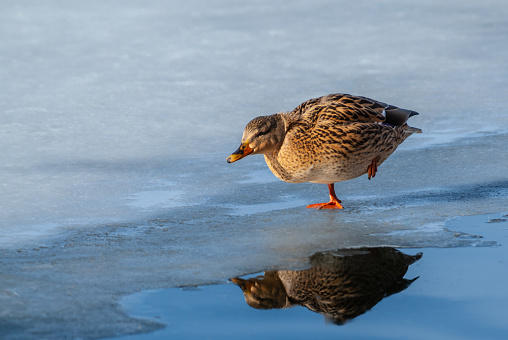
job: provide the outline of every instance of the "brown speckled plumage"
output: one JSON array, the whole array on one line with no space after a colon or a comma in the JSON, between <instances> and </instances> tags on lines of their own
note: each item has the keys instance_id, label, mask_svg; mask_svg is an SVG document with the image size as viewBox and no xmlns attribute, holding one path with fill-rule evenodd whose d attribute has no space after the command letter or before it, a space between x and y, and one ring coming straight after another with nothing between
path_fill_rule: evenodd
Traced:
<instances>
[{"instance_id":1,"label":"brown speckled plumage","mask_svg":"<svg viewBox=\"0 0 508 340\"><path fill-rule=\"evenodd\" d=\"M291 112L254 118L246 127L242 139L242 146L228 158L228 162L233 162L250 154L260 153L264 155L267 164L272 172L281 180L292 183L310 182L328 184L332 197L333 183L353 179L369 172L369 179L374 176L378 166L384 162L407 137L421 130L407 126L406 121L417 113L363 97L341 94L333 94L305 101ZM372 173L368 168L372 166Z\"/></svg>"},{"instance_id":2,"label":"brown speckled plumage","mask_svg":"<svg viewBox=\"0 0 508 340\"><path fill-rule=\"evenodd\" d=\"M362 314L374 306L385 297L405 289L416 279L408 280L403 278L410 265L422 257L421 253L413 256L404 254L392 248L363 248L359 249L349 249L317 253L310 258L311 268L305 270L291 271L268 271L262 276L245 280L237 278L231 280L242 288L246 301L251 307L260 309L285 308L301 305L315 312L322 314L329 320L337 324L341 324Z\"/></svg>"}]
</instances>

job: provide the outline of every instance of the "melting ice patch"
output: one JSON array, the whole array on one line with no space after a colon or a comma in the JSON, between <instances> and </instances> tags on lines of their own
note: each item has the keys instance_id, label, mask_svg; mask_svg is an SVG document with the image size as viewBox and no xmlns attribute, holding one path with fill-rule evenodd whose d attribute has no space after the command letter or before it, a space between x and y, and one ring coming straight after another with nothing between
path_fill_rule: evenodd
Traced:
<instances>
[{"instance_id":1,"label":"melting ice patch","mask_svg":"<svg viewBox=\"0 0 508 340\"><path fill-rule=\"evenodd\" d=\"M188 204L181 198L184 196L184 192L180 190L155 190L153 191L144 191L129 195L129 197L125 199L127 205L144 210L149 210L157 208L169 208L180 207Z\"/></svg>"},{"instance_id":2,"label":"melting ice patch","mask_svg":"<svg viewBox=\"0 0 508 340\"><path fill-rule=\"evenodd\" d=\"M434 242L434 247L444 248L448 247L452 248L457 247L471 246L476 247L489 247L498 245L498 243L494 241L484 239L483 236L476 234L478 232L484 232L480 230L468 230L468 232L459 231L454 228L453 230L446 227L445 226L450 224L449 220L448 222L434 222L415 227L413 230L397 230L386 233L385 236L392 238L394 240L401 239L399 240L411 239L412 243L411 247L415 247L422 245L426 242ZM442 237L443 232L451 235L446 239ZM462 217L460 218L466 220L468 217Z\"/></svg>"},{"instance_id":3,"label":"melting ice patch","mask_svg":"<svg viewBox=\"0 0 508 340\"><path fill-rule=\"evenodd\" d=\"M291 196L284 196L280 198L285 201L277 202L271 202L255 204L233 205L226 205L226 207L233 210L228 214L238 216L249 215L253 214L262 213L279 210L289 209L299 207L306 207L306 201L302 199L296 199Z\"/></svg>"},{"instance_id":4,"label":"melting ice patch","mask_svg":"<svg viewBox=\"0 0 508 340\"><path fill-rule=\"evenodd\" d=\"M41 237L47 236L53 232L57 232L57 228L60 226L56 223L40 223L42 224L24 225L15 225L2 228L2 236L0 239L0 246L5 247L14 246L22 242L30 242L37 239Z\"/></svg>"}]
</instances>

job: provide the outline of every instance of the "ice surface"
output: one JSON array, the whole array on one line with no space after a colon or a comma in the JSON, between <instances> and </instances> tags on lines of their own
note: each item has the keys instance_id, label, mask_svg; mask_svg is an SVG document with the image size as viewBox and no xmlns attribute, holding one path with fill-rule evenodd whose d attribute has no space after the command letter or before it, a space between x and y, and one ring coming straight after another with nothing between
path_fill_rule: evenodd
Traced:
<instances>
[{"instance_id":1,"label":"ice surface","mask_svg":"<svg viewBox=\"0 0 508 340\"><path fill-rule=\"evenodd\" d=\"M457 246L476 241L466 237L461 240L439 228L448 217L506 211L508 187L506 171L508 133L507 96L508 5L503 1L432 1L410 4L403 1L358 2L314 1L281 2L187 1L4 1L0 2L0 179L0 244L3 288L8 296L31 296L49 275L56 283L43 292L55 305L36 301L25 313L12 307L25 297L6 299L2 316L19 325L49 307L51 316L59 311L91 294L108 306L112 296L142 288L214 281L225 272L255 271L268 262L302 265L308 255L318 250L365 245L418 246ZM420 112L411 123L425 132L409 138L381 168L373 181L362 178L336 185L346 209L340 212L310 211L303 206L328 199L326 186L311 184L292 185L274 179L261 157L252 156L234 164L227 164L225 158L238 147L244 126L253 116L291 110L305 100L333 92L359 94ZM87 275L98 275L105 280L125 280L101 295L80 286ZM59 304L54 296L67 289L69 295ZM115 326L96 329L97 334L112 333ZM95 302L82 310L92 310L102 303Z\"/></svg>"},{"instance_id":2,"label":"ice surface","mask_svg":"<svg viewBox=\"0 0 508 340\"><path fill-rule=\"evenodd\" d=\"M150 1L143 4L131 1L91 2L84 4L76 1L47 3L3 1L1 5L0 41L2 86L0 95L2 123L0 129L2 189L0 198L3 236L27 226L68 226L147 219L143 213L148 207L166 209L151 198L135 206L124 203L132 197L142 198L147 184L156 180L169 180L181 185L184 176L192 174L185 166L185 159L208 164L206 174L199 175L213 182L215 172L228 171L224 181L231 184L233 173L223 168L221 158L237 147L244 126L253 116L291 109L306 99L332 92L346 92L365 95L421 112L412 122L426 133L414 136L400 148L414 151L425 146L437 146L484 133L508 133L507 99L503 92L508 78L504 49L507 37L506 8L502 2L483 3L465 2L458 8L451 3L408 4L395 2L340 4L324 1L315 3L297 2L291 5L263 1L240 5L225 1L207 5L176 2ZM220 182L203 195L212 196L225 184ZM188 196L190 192L175 188ZM184 164L176 170L174 164Z\"/></svg>"}]
</instances>

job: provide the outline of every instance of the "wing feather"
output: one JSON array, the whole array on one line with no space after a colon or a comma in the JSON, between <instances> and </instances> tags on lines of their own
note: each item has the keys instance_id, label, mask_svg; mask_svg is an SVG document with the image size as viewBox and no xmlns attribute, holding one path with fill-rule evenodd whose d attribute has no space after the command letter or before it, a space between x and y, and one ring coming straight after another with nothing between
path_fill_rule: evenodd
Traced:
<instances>
[{"instance_id":1,"label":"wing feather","mask_svg":"<svg viewBox=\"0 0 508 340\"><path fill-rule=\"evenodd\" d=\"M381 123L385 121L384 110L388 105L368 98L343 94L332 94L322 97L311 99L301 104L290 113L290 115L313 125L319 120L325 120L333 122L336 124L346 124L354 122L370 122Z\"/></svg>"}]
</instances>

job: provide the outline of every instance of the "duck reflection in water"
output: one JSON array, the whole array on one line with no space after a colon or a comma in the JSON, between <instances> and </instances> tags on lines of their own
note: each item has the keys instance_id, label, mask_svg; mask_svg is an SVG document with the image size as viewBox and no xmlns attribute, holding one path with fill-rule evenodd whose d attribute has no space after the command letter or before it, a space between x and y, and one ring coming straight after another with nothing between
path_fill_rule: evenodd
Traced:
<instances>
[{"instance_id":1,"label":"duck reflection in water","mask_svg":"<svg viewBox=\"0 0 508 340\"><path fill-rule=\"evenodd\" d=\"M257 309L289 308L298 305L304 306L310 310L324 315L327 321L340 325L368 311L385 297L402 291L419 277L409 280L403 278L409 266L421 258L422 252L412 256L405 254L393 248L382 247L373 248L346 249L316 253L310 257L311 268L305 270L273 271L266 271L263 276L248 279L234 278L230 280L240 287L243 292L248 305Z\"/></svg>"}]
</instances>

